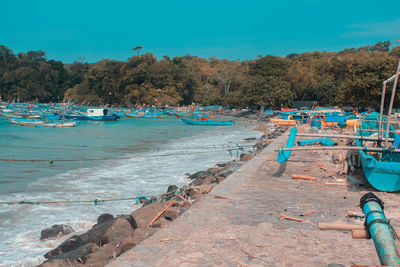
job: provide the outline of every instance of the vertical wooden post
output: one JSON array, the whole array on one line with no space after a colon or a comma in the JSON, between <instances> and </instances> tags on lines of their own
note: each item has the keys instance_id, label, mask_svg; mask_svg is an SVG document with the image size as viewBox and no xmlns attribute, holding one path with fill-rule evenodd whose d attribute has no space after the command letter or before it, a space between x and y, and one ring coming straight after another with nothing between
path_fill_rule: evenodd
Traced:
<instances>
[{"instance_id":1,"label":"vertical wooden post","mask_svg":"<svg viewBox=\"0 0 400 267\"><path fill-rule=\"evenodd\" d=\"M392 93L390 102L388 114L387 121L387 126L385 140L385 148L389 147L388 146L388 139L390 122L390 116L392 112L393 104L397 87L400 70L400 60L396 71L394 84L393 85Z\"/></svg>"}]
</instances>

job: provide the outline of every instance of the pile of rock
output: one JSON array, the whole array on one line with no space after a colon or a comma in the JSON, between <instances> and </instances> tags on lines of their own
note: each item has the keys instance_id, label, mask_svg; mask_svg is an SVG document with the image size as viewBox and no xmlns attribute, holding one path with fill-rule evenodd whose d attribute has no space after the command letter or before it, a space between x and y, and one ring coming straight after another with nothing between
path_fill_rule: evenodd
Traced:
<instances>
[{"instance_id":1,"label":"pile of rock","mask_svg":"<svg viewBox=\"0 0 400 267\"><path fill-rule=\"evenodd\" d=\"M163 208L164 204L160 202L151 203L136 210L131 215L122 215L115 218L110 214L104 214L99 217L95 226L85 233L80 235L73 235L53 250L44 255L47 260L40 266L69 266L77 264L90 264L90 266L103 266L110 260L118 256L154 233L158 228L162 228L177 217L186 207L187 203L183 202L178 202L167 209L158 219L151 223L154 218L158 215Z\"/></svg>"}]
</instances>

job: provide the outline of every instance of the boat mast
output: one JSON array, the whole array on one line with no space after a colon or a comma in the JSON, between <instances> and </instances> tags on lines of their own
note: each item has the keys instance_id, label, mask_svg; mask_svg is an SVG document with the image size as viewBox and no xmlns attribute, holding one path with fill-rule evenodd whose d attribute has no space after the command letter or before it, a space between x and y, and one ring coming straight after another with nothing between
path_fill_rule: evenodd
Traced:
<instances>
[{"instance_id":1,"label":"boat mast","mask_svg":"<svg viewBox=\"0 0 400 267\"><path fill-rule=\"evenodd\" d=\"M398 68L397 68L395 76L395 80L393 86L391 98L389 108L387 120L387 124L385 140L385 148L389 147L388 146L388 138L390 122L389 121L392 112L393 104L394 100L399 77L400 71L400 59L399 61Z\"/></svg>"}]
</instances>

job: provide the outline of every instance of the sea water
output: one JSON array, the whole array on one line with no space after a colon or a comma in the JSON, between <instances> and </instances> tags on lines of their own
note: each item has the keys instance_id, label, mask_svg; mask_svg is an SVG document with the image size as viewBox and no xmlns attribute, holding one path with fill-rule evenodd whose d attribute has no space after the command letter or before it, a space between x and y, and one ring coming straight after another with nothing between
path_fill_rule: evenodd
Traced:
<instances>
[{"instance_id":1,"label":"sea water","mask_svg":"<svg viewBox=\"0 0 400 267\"><path fill-rule=\"evenodd\" d=\"M157 195L165 193L167 187L172 184L179 186L189 183L186 174L207 169L218 163L228 161L251 149L253 143L243 140L250 137L258 137L262 134L252 130L252 125L246 121L239 121L231 126L196 126L186 125L175 117L159 120L133 119L122 119L116 122L80 122L76 128L50 128L24 127L12 124L6 119L0 117L0 202L13 202L18 201L43 202L83 201L79 203L69 203L18 205L0 204L0 266L31 266L39 264L44 260L43 254L54 248L65 239L61 238L54 240L40 241L40 231L55 224L66 224L72 226L77 233L90 229L102 213L110 213L114 215L129 214L139 206L134 200L125 200L105 202L101 205L95 205L94 200L105 200Z\"/></svg>"}]
</instances>

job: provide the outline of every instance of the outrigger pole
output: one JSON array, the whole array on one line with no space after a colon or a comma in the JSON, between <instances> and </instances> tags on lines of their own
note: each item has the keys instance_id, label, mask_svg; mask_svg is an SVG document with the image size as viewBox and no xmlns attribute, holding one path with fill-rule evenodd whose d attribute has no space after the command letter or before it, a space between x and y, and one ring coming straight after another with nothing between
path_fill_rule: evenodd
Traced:
<instances>
[{"instance_id":1,"label":"outrigger pole","mask_svg":"<svg viewBox=\"0 0 400 267\"><path fill-rule=\"evenodd\" d=\"M388 151L386 152L400 153L400 149L387 149L379 147L371 147L351 146L333 146L331 147L289 147L276 149L276 151L298 151L319 150L358 150L374 152L383 152Z\"/></svg>"},{"instance_id":2,"label":"outrigger pole","mask_svg":"<svg viewBox=\"0 0 400 267\"><path fill-rule=\"evenodd\" d=\"M302 133L298 133L297 136L308 137L316 137L329 138L348 139L362 140L369 141L376 141L380 140L379 137L360 136L343 135L339 135L331 134L332 135L326 134L314 134ZM388 141L394 141L394 139L393 138L389 138Z\"/></svg>"},{"instance_id":3,"label":"outrigger pole","mask_svg":"<svg viewBox=\"0 0 400 267\"><path fill-rule=\"evenodd\" d=\"M297 129L295 127L291 129L287 144L284 148L281 147L275 150L278 151L278 156L277 158L278 162L282 163L288 160L291 154L291 151L308 151L315 150L313 151L320 150L324 151L343 150L352 150L376 152L383 152L400 153L400 149L392 149L380 147L344 146L319 147L293 147L294 145L297 133ZM336 135L312 134L298 134L299 136L318 137L342 138L346 138L353 139L375 141L379 140L379 137L372 137L358 136ZM388 141L393 139L388 139Z\"/></svg>"},{"instance_id":4,"label":"outrigger pole","mask_svg":"<svg viewBox=\"0 0 400 267\"><path fill-rule=\"evenodd\" d=\"M379 123L378 134L378 138L383 138L381 137L382 125L382 120L384 103L386 90L387 83L392 81L394 80L390 102L387 118L387 123L385 141L385 148L389 147L388 146L388 138L390 122L389 121L391 113L392 115L392 110L398 81L399 76L400 72L400 60L398 66L396 73L391 77L383 82L382 94L381 99L380 112ZM379 142L381 141L380 139Z\"/></svg>"}]
</instances>

